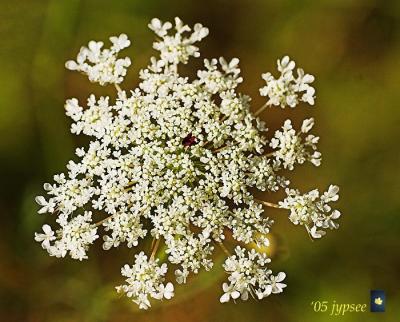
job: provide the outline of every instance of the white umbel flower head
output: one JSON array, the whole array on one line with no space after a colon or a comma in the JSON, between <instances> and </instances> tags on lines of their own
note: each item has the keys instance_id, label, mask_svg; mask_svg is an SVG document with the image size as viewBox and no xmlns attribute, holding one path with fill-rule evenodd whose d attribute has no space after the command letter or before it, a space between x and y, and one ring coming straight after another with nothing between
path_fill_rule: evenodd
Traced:
<instances>
[{"instance_id":1,"label":"white umbel flower head","mask_svg":"<svg viewBox=\"0 0 400 322\"><path fill-rule=\"evenodd\" d=\"M270 258L258 252L269 245L268 235L274 223L264 207L285 208L290 211L290 221L304 226L314 238L321 236L324 228L336 228L337 211L331 211L327 204L338 199L335 185L320 197L315 191L303 196L291 188L284 171L307 161L319 166L321 158L315 147L319 138L309 133L314 124L314 119L305 119L298 134L288 119L272 138L265 123L256 116L269 105L294 106L301 100L314 104L313 77L298 69L297 76L293 75L295 63L286 57L278 62L279 80L268 74L263 75L268 85L260 91L270 100L253 115L250 97L239 92L237 87L243 80L240 74L239 59L212 58L203 60L203 66L190 78L179 74L179 66L200 55L197 45L209 32L200 23L189 27L178 18L172 23L153 18L149 25L158 37L153 46L160 54L151 58L148 66L138 72L140 81L137 87L123 92L119 86L130 64L130 58L118 58L119 52L131 44L126 34L110 38L111 46L105 49L103 43L92 41L81 49L76 60L67 62L67 68L86 74L90 81L103 85L114 84L118 98L90 95L85 103L73 97L65 102L65 113L72 120L71 133L89 137L90 144L76 149L74 158L67 163L65 173L54 175L54 182L44 184L46 195L36 197L40 214L49 213L56 217L54 231L46 224L34 237L51 256L87 259L89 247L99 238L104 251L124 245L134 250L145 238L153 240L150 254L137 253L133 266L125 265L121 271L127 282L116 289L126 295L142 309L149 309L152 300L171 299L174 295L174 284L165 280L167 269L173 267L176 283L183 284L190 281L191 276L203 270L209 271L214 265L216 245L222 248L227 257L223 267L229 276L223 287L221 302L252 297L260 299L281 292L285 286L283 272L273 275L269 268ZM285 188L289 196L279 204L260 200L252 195L255 189L271 193ZM233 255L228 250L239 244L253 249L249 251L237 246ZM161 265L157 257L161 248L164 261Z\"/></svg>"}]
</instances>

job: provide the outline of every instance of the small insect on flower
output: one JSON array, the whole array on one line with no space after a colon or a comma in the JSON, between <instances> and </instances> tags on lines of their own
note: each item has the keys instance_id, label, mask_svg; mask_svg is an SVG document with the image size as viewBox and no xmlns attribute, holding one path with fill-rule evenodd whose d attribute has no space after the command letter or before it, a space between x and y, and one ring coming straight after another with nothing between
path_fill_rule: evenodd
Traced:
<instances>
[{"instance_id":1,"label":"small insect on flower","mask_svg":"<svg viewBox=\"0 0 400 322\"><path fill-rule=\"evenodd\" d=\"M184 138L182 142L185 147L190 147L195 144L196 144L196 139L192 134L191 132L190 134L189 134Z\"/></svg>"},{"instance_id":2,"label":"small insect on flower","mask_svg":"<svg viewBox=\"0 0 400 322\"><path fill-rule=\"evenodd\" d=\"M163 22L154 17L148 26L158 36L152 47L159 52L139 74L138 88L120 89L131 61L128 57L120 58L120 52L132 44L126 34L110 37L110 48L101 41L91 41L80 50L75 60L67 61L66 68L85 74L91 81L102 86L113 85L117 91L117 99L91 94L85 103L70 97L65 104L65 113L72 120L71 133L90 137L90 144L76 149L76 156L67 164L65 172L54 176L54 182L43 185L47 195L36 197L40 214L49 213L55 218L54 229L46 223L34 238L52 256L83 260L88 258L89 247L99 239L104 251L121 246L132 248L133 259L120 270L126 281L115 289L124 294L142 309L149 309L155 300L171 300L175 295L174 283L185 284L201 270L210 271L217 254L226 258L222 265L228 278L222 285L221 301L259 299L283 292L286 273L274 273L270 268L271 260L263 249L269 246L269 234L273 224L266 207L286 209L289 221L304 228L313 239L321 238L328 229L337 229L340 212L331 208L331 203L337 201L339 188L333 184L321 196L316 188L305 194L292 187L286 173L307 162L319 167L322 155L317 149L319 137L310 133L315 119L310 118L297 125L288 120L270 138L265 123L257 116L268 107L278 106L282 108L315 103L314 76L305 73L287 56L277 61L280 76L276 78L270 73L262 74L266 84L260 91L267 101L252 114L251 98L236 89L242 81L238 58L227 59L222 57L204 59L203 65L192 78L179 74L179 66L200 55L198 44L210 31L199 23L190 27L177 18L172 22ZM256 189L269 193L284 190L287 197L278 203L256 199L253 194ZM153 240L149 254L135 251L147 237ZM175 272L169 281L168 268Z\"/></svg>"}]
</instances>

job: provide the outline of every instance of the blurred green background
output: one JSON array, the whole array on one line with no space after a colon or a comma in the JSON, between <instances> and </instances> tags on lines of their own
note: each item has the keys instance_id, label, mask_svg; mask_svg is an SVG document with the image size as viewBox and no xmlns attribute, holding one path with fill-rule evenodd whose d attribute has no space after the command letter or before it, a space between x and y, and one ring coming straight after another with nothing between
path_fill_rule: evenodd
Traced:
<instances>
[{"instance_id":1,"label":"blurred green background","mask_svg":"<svg viewBox=\"0 0 400 322\"><path fill-rule=\"evenodd\" d=\"M400 321L400 206L399 202L400 48L400 1L336 0L307 1L247 0L180 1L130 0L123 1L85 0L46 1L30 0L2 1L0 5L0 156L1 182L0 206L1 220L0 249L0 321L136 321L169 321L173 322L202 321L281 321ZM64 70L64 61L74 57L80 46L92 39L107 41L108 36L126 32L134 43L126 52L134 60L123 88L137 85L137 73L154 53L151 47L154 34L146 26L151 18L170 19L179 15L186 23L200 22L209 27L211 33L201 45L202 57L240 57L244 80L240 90L253 96L254 110L264 102L257 94L262 85L261 73L275 69L275 60L287 53L308 72L316 75L317 107L302 106L294 110L269 109L262 115L273 132L288 116L299 122L303 117L315 116L317 123L316 131L321 137L320 149L324 157L322 167L302 166L291 175L294 185L306 191L316 187L324 189L332 182L341 186L340 208L343 214L340 229L312 244L303 230L290 224L282 212L269 212L276 219L274 239L273 269L287 271L288 287L283 294L263 300L224 304L219 303L223 274L218 266L209 274L201 274L182 287L177 287L175 298L148 311L137 311L135 305L117 296L113 288L122 282L119 270L122 265L133 260L132 252L124 248L103 252L98 242L89 253L89 260L81 263L71 260L50 258L33 239L34 231L38 231L46 218L37 214L33 197L42 193L42 182L49 181L54 173L62 172L80 141L69 133L69 121L64 114L63 103L69 96L84 99L91 93L115 95L113 88L100 88L89 83L85 77ZM342 303L368 303L370 289L384 289L387 297L386 313L349 313L341 317L330 317L328 313L314 313L310 303L317 300Z\"/></svg>"}]
</instances>

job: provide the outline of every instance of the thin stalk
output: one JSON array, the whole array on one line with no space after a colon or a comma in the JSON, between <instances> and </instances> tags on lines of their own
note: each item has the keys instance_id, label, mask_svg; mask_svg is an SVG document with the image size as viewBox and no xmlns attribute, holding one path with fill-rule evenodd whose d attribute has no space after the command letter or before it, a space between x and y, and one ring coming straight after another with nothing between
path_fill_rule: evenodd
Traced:
<instances>
[{"instance_id":1,"label":"thin stalk","mask_svg":"<svg viewBox=\"0 0 400 322\"><path fill-rule=\"evenodd\" d=\"M119 94L120 92L121 94L122 90L121 88L118 84L114 84L115 87Z\"/></svg>"},{"instance_id":2,"label":"thin stalk","mask_svg":"<svg viewBox=\"0 0 400 322\"><path fill-rule=\"evenodd\" d=\"M254 200L266 206L274 208L279 208L281 207L277 204L265 201L255 198L254 199Z\"/></svg>"},{"instance_id":3,"label":"thin stalk","mask_svg":"<svg viewBox=\"0 0 400 322\"><path fill-rule=\"evenodd\" d=\"M150 260L154 260L156 252L157 252L160 242L160 239L156 239L156 241L153 247L153 248L152 252L150 256Z\"/></svg>"},{"instance_id":4,"label":"thin stalk","mask_svg":"<svg viewBox=\"0 0 400 322\"><path fill-rule=\"evenodd\" d=\"M156 241L156 240L157 239L153 238L151 243L150 250L152 250Z\"/></svg>"},{"instance_id":5,"label":"thin stalk","mask_svg":"<svg viewBox=\"0 0 400 322\"><path fill-rule=\"evenodd\" d=\"M221 241L218 241L217 243L223 251L227 256L231 256L231 254L225 246Z\"/></svg>"},{"instance_id":6,"label":"thin stalk","mask_svg":"<svg viewBox=\"0 0 400 322\"><path fill-rule=\"evenodd\" d=\"M261 156L269 157L274 155L276 151L273 151L266 154L264 154Z\"/></svg>"},{"instance_id":7,"label":"thin stalk","mask_svg":"<svg viewBox=\"0 0 400 322\"><path fill-rule=\"evenodd\" d=\"M95 223L94 226L97 227L101 225L106 221L113 217L114 215L115 214L111 215L98 222Z\"/></svg>"},{"instance_id":8,"label":"thin stalk","mask_svg":"<svg viewBox=\"0 0 400 322\"><path fill-rule=\"evenodd\" d=\"M268 108L268 103L266 103L258 109L254 114L254 116L256 116L260 114L260 113L266 109L267 106Z\"/></svg>"}]
</instances>

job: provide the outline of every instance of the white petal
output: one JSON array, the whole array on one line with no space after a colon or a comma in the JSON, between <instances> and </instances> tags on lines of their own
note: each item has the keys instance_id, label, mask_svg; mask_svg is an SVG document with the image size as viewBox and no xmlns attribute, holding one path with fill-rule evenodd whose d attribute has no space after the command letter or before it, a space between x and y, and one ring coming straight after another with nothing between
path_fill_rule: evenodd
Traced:
<instances>
[{"instance_id":1,"label":"white petal","mask_svg":"<svg viewBox=\"0 0 400 322\"><path fill-rule=\"evenodd\" d=\"M170 282L168 283L167 283L165 287L165 291L168 292L172 293L174 291L174 287L172 283Z\"/></svg>"},{"instance_id":2,"label":"white petal","mask_svg":"<svg viewBox=\"0 0 400 322\"><path fill-rule=\"evenodd\" d=\"M46 199L42 196L39 196L35 197L35 199L36 203L40 205L40 206L44 206L47 205Z\"/></svg>"},{"instance_id":3,"label":"white petal","mask_svg":"<svg viewBox=\"0 0 400 322\"><path fill-rule=\"evenodd\" d=\"M328 194L329 196L333 196L337 195L337 194L339 191L339 187L336 185L330 185L328 189Z\"/></svg>"},{"instance_id":4,"label":"white petal","mask_svg":"<svg viewBox=\"0 0 400 322\"><path fill-rule=\"evenodd\" d=\"M46 239L45 238L44 234L40 234L35 232L35 238L34 236L35 241L40 242L41 242Z\"/></svg>"},{"instance_id":5,"label":"white petal","mask_svg":"<svg viewBox=\"0 0 400 322\"><path fill-rule=\"evenodd\" d=\"M232 299L236 299L239 298L240 294L238 291L233 291L231 294Z\"/></svg>"},{"instance_id":6,"label":"white petal","mask_svg":"<svg viewBox=\"0 0 400 322\"><path fill-rule=\"evenodd\" d=\"M263 295L264 293L264 297L269 296L271 294L272 290L272 285L267 285L264 290Z\"/></svg>"},{"instance_id":7,"label":"white petal","mask_svg":"<svg viewBox=\"0 0 400 322\"><path fill-rule=\"evenodd\" d=\"M307 74L303 77L303 82L306 83L310 83L314 82L314 78L315 79L313 75Z\"/></svg>"},{"instance_id":8,"label":"white petal","mask_svg":"<svg viewBox=\"0 0 400 322\"><path fill-rule=\"evenodd\" d=\"M278 282L280 282L284 280L286 276L287 275L283 272L279 272L276 277L275 281Z\"/></svg>"},{"instance_id":9,"label":"white petal","mask_svg":"<svg viewBox=\"0 0 400 322\"><path fill-rule=\"evenodd\" d=\"M229 67L232 68L237 66L239 62L239 59L235 57L235 58L232 59L229 64Z\"/></svg>"},{"instance_id":10,"label":"white petal","mask_svg":"<svg viewBox=\"0 0 400 322\"><path fill-rule=\"evenodd\" d=\"M314 125L314 119L312 118L308 118L310 119L305 119L302 124L301 130L304 134L305 133L309 132Z\"/></svg>"},{"instance_id":11,"label":"white petal","mask_svg":"<svg viewBox=\"0 0 400 322\"><path fill-rule=\"evenodd\" d=\"M46 235L49 235L53 233L53 232L51 228L48 224L46 224L42 226L42 228Z\"/></svg>"},{"instance_id":12,"label":"white petal","mask_svg":"<svg viewBox=\"0 0 400 322\"><path fill-rule=\"evenodd\" d=\"M70 70L74 70L78 69L78 65L75 61L71 60L70 60L65 63L65 67Z\"/></svg>"},{"instance_id":13,"label":"white petal","mask_svg":"<svg viewBox=\"0 0 400 322\"><path fill-rule=\"evenodd\" d=\"M223 303L229 302L230 297L228 293L224 293L220 298L220 302Z\"/></svg>"},{"instance_id":14,"label":"white petal","mask_svg":"<svg viewBox=\"0 0 400 322\"><path fill-rule=\"evenodd\" d=\"M334 219L338 219L341 215L340 211L336 210L334 210L331 215L331 218Z\"/></svg>"},{"instance_id":15,"label":"white petal","mask_svg":"<svg viewBox=\"0 0 400 322\"><path fill-rule=\"evenodd\" d=\"M174 295L174 293L172 292L167 292L169 293L165 293L164 296L166 299L171 299Z\"/></svg>"},{"instance_id":16,"label":"white petal","mask_svg":"<svg viewBox=\"0 0 400 322\"><path fill-rule=\"evenodd\" d=\"M152 29L154 28L155 29L160 29L162 24L161 25L161 21L157 18L153 18L150 23L149 27Z\"/></svg>"}]
</instances>

